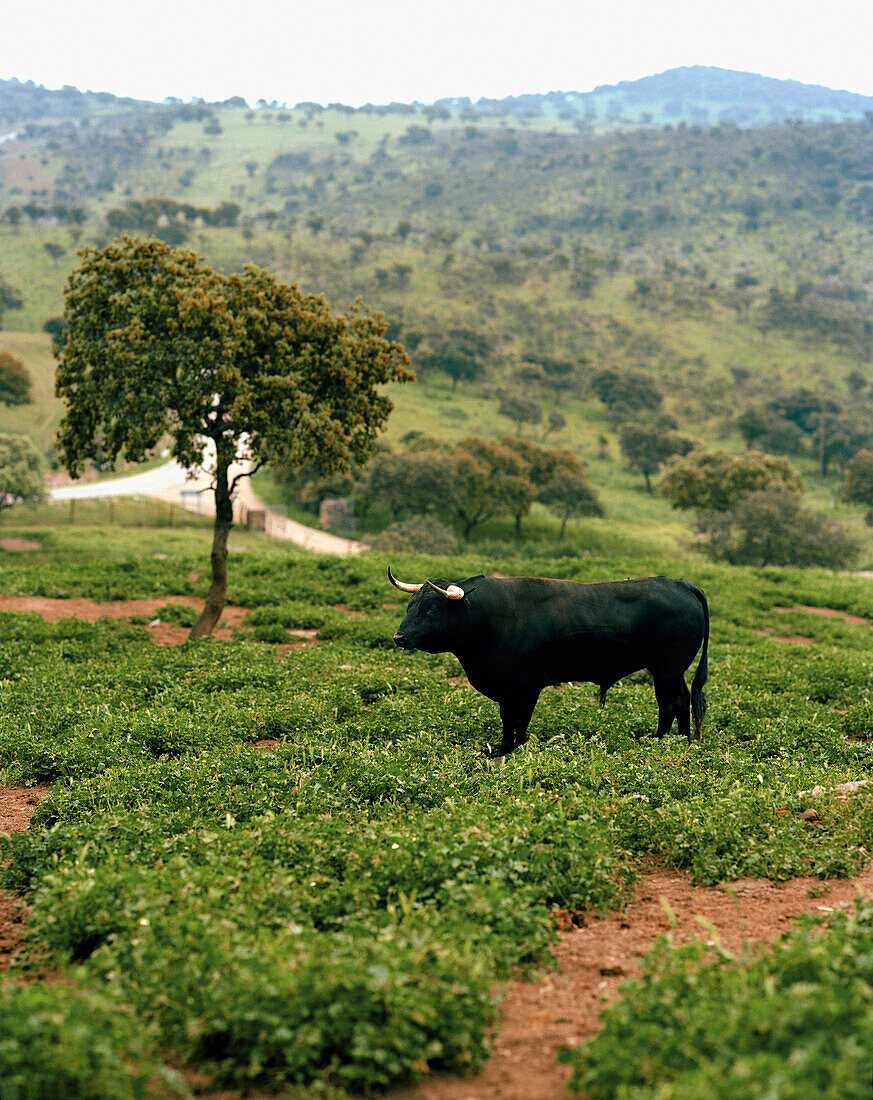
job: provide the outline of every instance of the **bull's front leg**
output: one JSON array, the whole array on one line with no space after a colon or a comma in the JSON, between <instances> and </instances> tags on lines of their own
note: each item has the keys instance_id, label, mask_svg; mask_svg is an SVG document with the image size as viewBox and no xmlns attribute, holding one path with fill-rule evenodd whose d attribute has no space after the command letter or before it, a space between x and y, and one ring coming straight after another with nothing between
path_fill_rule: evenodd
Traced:
<instances>
[{"instance_id":1,"label":"bull's front leg","mask_svg":"<svg viewBox=\"0 0 873 1100\"><path fill-rule=\"evenodd\" d=\"M502 740L495 750L489 750L489 756L493 759L504 757L528 741L528 728L539 692L513 697L500 703L500 712L502 723Z\"/></svg>"}]
</instances>

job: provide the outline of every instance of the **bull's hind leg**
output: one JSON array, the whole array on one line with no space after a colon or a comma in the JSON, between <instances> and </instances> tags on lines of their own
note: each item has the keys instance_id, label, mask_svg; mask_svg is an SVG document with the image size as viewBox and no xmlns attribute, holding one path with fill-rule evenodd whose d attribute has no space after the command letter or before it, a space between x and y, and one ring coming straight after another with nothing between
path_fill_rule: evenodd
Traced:
<instances>
[{"instance_id":1,"label":"bull's hind leg","mask_svg":"<svg viewBox=\"0 0 873 1100\"><path fill-rule=\"evenodd\" d=\"M654 674L655 693L659 711L657 728L655 736L661 738L669 731L675 718L677 725L677 732L691 741L690 693L681 674Z\"/></svg>"}]
</instances>

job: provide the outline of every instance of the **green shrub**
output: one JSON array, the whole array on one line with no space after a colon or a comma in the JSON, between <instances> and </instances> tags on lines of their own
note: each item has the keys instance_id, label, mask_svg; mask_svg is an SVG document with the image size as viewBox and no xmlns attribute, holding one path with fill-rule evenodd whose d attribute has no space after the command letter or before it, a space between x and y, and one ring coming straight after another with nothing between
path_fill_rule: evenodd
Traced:
<instances>
[{"instance_id":1,"label":"green shrub","mask_svg":"<svg viewBox=\"0 0 873 1100\"><path fill-rule=\"evenodd\" d=\"M732 564L816 566L840 568L852 562L858 555L858 542L844 526L826 516L806 509L797 493L767 489L747 494L725 510L704 512L698 519L698 528L705 537L704 550L715 559L728 561Z\"/></svg>"},{"instance_id":2,"label":"green shrub","mask_svg":"<svg viewBox=\"0 0 873 1100\"><path fill-rule=\"evenodd\" d=\"M153 1051L153 1034L126 1008L94 993L64 984L40 985L0 984L0 1096L8 1100L139 1100L158 1095L189 1095L179 1077L156 1060Z\"/></svg>"}]
</instances>

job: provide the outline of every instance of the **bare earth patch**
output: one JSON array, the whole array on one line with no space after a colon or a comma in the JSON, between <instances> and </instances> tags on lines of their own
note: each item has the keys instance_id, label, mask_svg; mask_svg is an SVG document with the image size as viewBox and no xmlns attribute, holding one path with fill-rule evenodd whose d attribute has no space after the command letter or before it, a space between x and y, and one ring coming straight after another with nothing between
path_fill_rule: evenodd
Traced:
<instances>
[{"instance_id":1,"label":"bare earth patch","mask_svg":"<svg viewBox=\"0 0 873 1100\"><path fill-rule=\"evenodd\" d=\"M49 787L0 787L0 833L9 833L26 829L33 811L38 803L49 791ZM28 909L15 895L0 889L0 974L6 968L12 955L20 946L22 929L27 916Z\"/></svg>"},{"instance_id":2,"label":"bare earth patch","mask_svg":"<svg viewBox=\"0 0 873 1100\"><path fill-rule=\"evenodd\" d=\"M824 912L853 900L858 892L873 897L873 868L855 880L825 880L802 878L777 886L765 881L748 879L714 887L695 887L683 874L659 870L645 874L635 887L633 899L625 909L600 919L590 919L582 928L562 933L555 950L560 969L537 982L511 982L507 988L493 1054L479 1076L464 1078L436 1078L391 1094L392 1100L561 1100L572 1068L555 1064L559 1048L593 1037L600 1028L598 1017L604 999L612 999L621 980L639 975L639 960L657 936L671 932L676 941L696 936L709 939L710 931L695 918L700 917L714 925L725 948L735 951L745 940L768 941L790 928L790 917L806 911ZM810 899L809 887L822 894Z\"/></svg>"},{"instance_id":3,"label":"bare earth patch","mask_svg":"<svg viewBox=\"0 0 873 1100\"><path fill-rule=\"evenodd\" d=\"M86 621L95 621L101 618L126 619L135 616L153 616L160 607L171 604L191 607L199 611L203 605L203 599L186 596L168 596L145 599L99 602L84 598L55 598L0 595L0 611L20 611L37 613L47 621L70 617ZM152 620L146 627L156 644L176 645L186 641L190 630L175 623ZM249 612L246 608L226 606L222 613L221 624L213 632L214 637L225 640L231 639L231 628L241 626Z\"/></svg>"},{"instance_id":4,"label":"bare earth patch","mask_svg":"<svg viewBox=\"0 0 873 1100\"><path fill-rule=\"evenodd\" d=\"M0 549L10 552L21 552L41 549L42 544L38 542L21 538L2 538L0 541Z\"/></svg>"}]
</instances>

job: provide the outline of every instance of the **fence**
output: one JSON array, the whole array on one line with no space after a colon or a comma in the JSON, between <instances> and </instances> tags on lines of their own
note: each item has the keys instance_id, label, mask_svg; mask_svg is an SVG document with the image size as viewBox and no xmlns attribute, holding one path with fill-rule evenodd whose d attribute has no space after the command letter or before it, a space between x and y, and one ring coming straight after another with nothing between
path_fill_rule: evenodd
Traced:
<instances>
[{"instance_id":1,"label":"fence","mask_svg":"<svg viewBox=\"0 0 873 1100\"><path fill-rule=\"evenodd\" d=\"M180 504L150 497L104 498L81 498L62 501L47 501L39 504L21 503L0 511L0 527L25 525L46 526L90 526L163 527L185 526L212 527L213 519L209 514L184 509Z\"/></svg>"}]
</instances>

